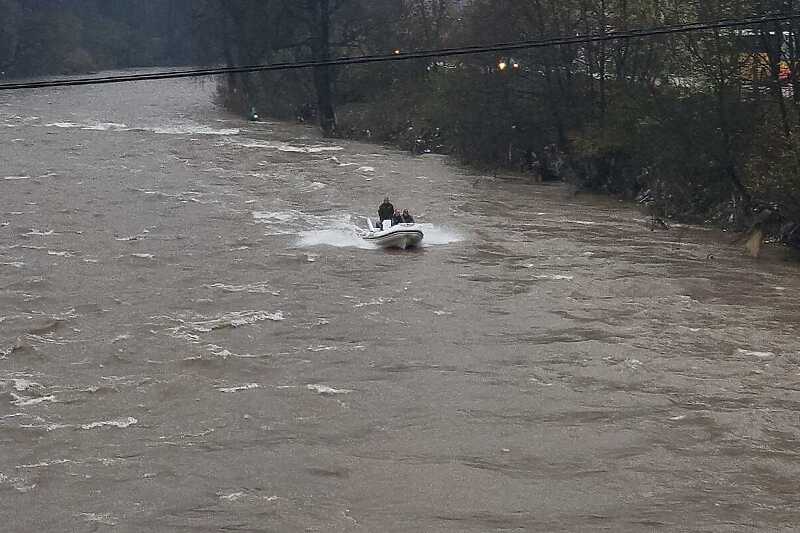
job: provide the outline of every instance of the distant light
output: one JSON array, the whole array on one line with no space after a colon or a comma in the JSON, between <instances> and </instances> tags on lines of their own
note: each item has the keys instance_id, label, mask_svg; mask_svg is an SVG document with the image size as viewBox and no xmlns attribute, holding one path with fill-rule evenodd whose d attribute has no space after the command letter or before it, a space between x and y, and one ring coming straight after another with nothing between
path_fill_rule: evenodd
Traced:
<instances>
[{"instance_id":1,"label":"distant light","mask_svg":"<svg viewBox=\"0 0 800 533\"><path fill-rule=\"evenodd\" d=\"M502 61L498 63L498 66L499 70L504 71L508 66L508 64L504 61Z\"/></svg>"},{"instance_id":2,"label":"distant light","mask_svg":"<svg viewBox=\"0 0 800 533\"><path fill-rule=\"evenodd\" d=\"M392 52L396 55L400 55L401 53L402 52L398 49L396 49Z\"/></svg>"},{"instance_id":3,"label":"distant light","mask_svg":"<svg viewBox=\"0 0 800 533\"><path fill-rule=\"evenodd\" d=\"M513 66L514 69L518 69L520 66L520 64L516 62L514 62L512 66Z\"/></svg>"}]
</instances>

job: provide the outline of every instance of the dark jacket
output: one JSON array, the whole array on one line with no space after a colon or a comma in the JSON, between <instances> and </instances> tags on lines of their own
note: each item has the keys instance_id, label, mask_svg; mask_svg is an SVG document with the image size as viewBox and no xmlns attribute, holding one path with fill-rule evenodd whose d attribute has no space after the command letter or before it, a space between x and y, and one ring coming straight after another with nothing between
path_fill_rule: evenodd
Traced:
<instances>
[{"instance_id":1,"label":"dark jacket","mask_svg":"<svg viewBox=\"0 0 800 533\"><path fill-rule=\"evenodd\" d=\"M401 222L404 223L414 223L414 219L410 214L406 213L404 213L401 217Z\"/></svg>"},{"instance_id":2,"label":"dark jacket","mask_svg":"<svg viewBox=\"0 0 800 533\"><path fill-rule=\"evenodd\" d=\"M392 220L394 213L394 209L393 205L389 202L385 202L380 205L378 212L379 218L380 221L387 220Z\"/></svg>"}]
</instances>

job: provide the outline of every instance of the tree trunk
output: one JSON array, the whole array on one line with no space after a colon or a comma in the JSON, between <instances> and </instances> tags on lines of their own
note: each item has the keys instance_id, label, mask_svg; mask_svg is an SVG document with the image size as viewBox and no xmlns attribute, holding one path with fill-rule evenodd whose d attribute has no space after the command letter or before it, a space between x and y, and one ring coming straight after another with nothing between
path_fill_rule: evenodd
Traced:
<instances>
[{"instance_id":1,"label":"tree trunk","mask_svg":"<svg viewBox=\"0 0 800 533\"><path fill-rule=\"evenodd\" d=\"M336 120L333 90L333 66L316 66L313 71L314 84L317 98L318 117L323 134L328 137L335 135L336 131ZM312 55L314 61L327 61L331 59L330 48L330 29L331 21L330 0L308 0L308 5L311 11L312 29L311 41Z\"/></svg>"}]
</instances>

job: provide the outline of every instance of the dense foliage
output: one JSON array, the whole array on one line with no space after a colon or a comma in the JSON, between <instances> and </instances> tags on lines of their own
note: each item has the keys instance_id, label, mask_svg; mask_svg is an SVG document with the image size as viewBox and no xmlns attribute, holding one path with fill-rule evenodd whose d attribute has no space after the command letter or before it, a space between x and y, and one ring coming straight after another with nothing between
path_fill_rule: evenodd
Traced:
<instances>
[{"instance_id":1,"label":"dense foliage","mask_svg":"<svg viewBox=\"0 0 800 533\"><path fill-rule=\"evenodd\" d=\"M0 0L0 78L41 75L82 73L99 70L145 66L188 64L193 60L192 31L192 0Z\"/></svg>"}]
</instances>

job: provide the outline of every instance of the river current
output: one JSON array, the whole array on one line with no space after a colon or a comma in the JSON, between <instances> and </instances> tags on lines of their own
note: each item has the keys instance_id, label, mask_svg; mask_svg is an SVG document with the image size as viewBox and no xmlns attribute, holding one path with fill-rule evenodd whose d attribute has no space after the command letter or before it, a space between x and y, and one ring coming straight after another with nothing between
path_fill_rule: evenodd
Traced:
<instances>
[{"instance_id":1,"label":"river current","mask_svg":"<svg viewBox=\"0 0 800 533\"><path fill-rule=\"evenodd\" d=\"M5 531L276 531L543 531L795 531L800 521L800 351L797 265L751 260L712 231L687 227L651 232L643 215L615 201L568 195L563 188L476 174L436 156L417 157L380 146L323 139L309 126L240 120L213 105L213 83L168 81L0 93L0 513ZM388 252L365 245L360 234L385 195L424 224L426 246L414 251Z\"/></svg>"}]
</instances>

